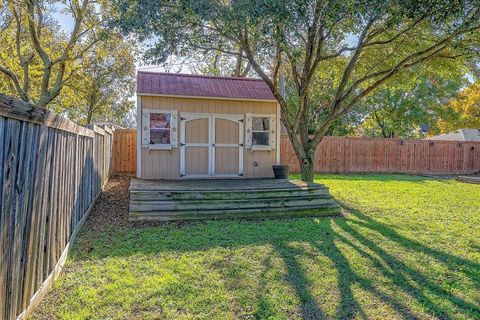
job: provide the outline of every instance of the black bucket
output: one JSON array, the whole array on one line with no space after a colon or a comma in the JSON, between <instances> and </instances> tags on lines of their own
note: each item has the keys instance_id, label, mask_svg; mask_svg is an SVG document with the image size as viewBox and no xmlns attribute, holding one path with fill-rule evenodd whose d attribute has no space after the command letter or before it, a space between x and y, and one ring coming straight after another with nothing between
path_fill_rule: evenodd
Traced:
<instances>
[{"instance_id":1,"label":"black bucket","mask_svg":"<svg viewBox=\"0 0 480 320\"><path fill-rule=\"evenodd\" d=\"M272 166L274 173L275 179L284 179L288 178L289 172L289 166L287 165L274 165Z\"/></svg>"}]
</instances>

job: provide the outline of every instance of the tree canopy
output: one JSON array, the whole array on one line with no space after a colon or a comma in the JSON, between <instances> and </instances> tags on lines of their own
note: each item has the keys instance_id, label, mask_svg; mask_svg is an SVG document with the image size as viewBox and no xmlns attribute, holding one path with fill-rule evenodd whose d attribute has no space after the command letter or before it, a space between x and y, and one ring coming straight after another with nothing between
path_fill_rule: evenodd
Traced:
<instances>
[{"instance_id":1,"label":"tree canopy","mask_svg":"<svg viewBox=\"0 0 480 320\"><path fill-rule=\"evenodd\" d=\"M107 121L122 124L127 113L135 107L133 98L135 91L135 62L131 51L134 44L130 41L126 41L117 33L112 30L107 39L97 43L81 58L77 75L66 84L62 96L55 105L54 109L65 114L71 119L81 124L90 124L94 121Z\"/></svg>"},{"instance_id":2,"label":"tree canopy","mask_svg":"<svg viewBox=\"0 0 480 320\"><path fill-rule=\"evenodd\" d=\"M336 122L360 106L360 102L381 87L394 80L398 74L413 67L420 68L430 61L453 59L464 59L475 54L478 46L472 45L480 26L480 8L478 0L464 1L428 1L424 0L378 1L265 0L242 0L225 2L216 0L143 1L122 0L117 3L118 15L117 23L127 32L135 33L142 39L151 39L151 45L146 53L146 58L156 62L163 61L170 55L183 56L193 56L199 52L220 52L234 56L241 55L267 84L279 102L282 112L282 120L301 165L302 179L309 181L313 180L313 164L316 147ZM290 85L287 96L283 96L280 79L283 72L287 72ZM323 100L313 99L317 92L313 92L313 87L323 87Z\"/></svg>"},{"instance_id":3,"label":"tree canopy","mask_svg":"<svg viewBox=\"0 0 480 320\"><path fill-rule=\"evenodd\" d=\"M439 119L439 125L443 132L449 132L464 128L480 128L480 82L477 82L470 85L463 90L461 92L458 96L449 102L450 107L457 112L458 117L453 121L449 121L449 119Z\"/></svg>"},{"instance_id":4,"label":"tree canopy","mask_svg":"<svg viewBox=\"0 0 480 320\"><path fill-rule=\"evenodd\" d=\"M416 68L403 72L390 81L385 85L380 87L358 104L358 109L364 120L356 129L356 135L390 138L421 138L425 133L421 131L422 126L429 135L438 134L441 130L439 119L447 123L453 123L457 121L459 115L449 103L467 83L465 76L466 68L461 64L449 60L443 61L432 62L424 66L423 71Z\"/></svg>"},{"instance_id":5,"label":"tree canopy","mask_svg":"<svg viewBox=\"0 0 480 320\"><path fill-rule=\"evenodd\" d=\"M73 120L86 124L94 120L105 120L120 122L127 112L133 108L133 101L128 100L134 94L135 68L132 50L135 45L130 41L126 41L118 31L108 25L111 12L110 3L106 1L84 0L51 1L41 0L29 0L25 1L3 0L0 5L0 43L5 44L0 50L0 91L66 115ZM72 23L71 30L64 30L57 22L55 12L70 18Z\"/></svg>"},{"instance_id":6,"label":"tree canopy","mask_svg":"<svg viewBox=\"0 0 480 320\"><path fill-rule=\"evenodd\" d=\"M50 16L53 9L52 3L48 1L36 0L20 1L6 0L2 6L2 16L6 19L0 30L1 43L7 43L7 47L1 50L0 71L9 81L9 85L22 100L33 102L42 107L46 106L58 96L64 84L76 73L76 69L72 66L72 62L81 58L103 35L102 28L104 24L101 19L102 15L97 12L101 6L96 6L96 0L70 0L64 8L73 18L73 24L72 31L68 34L59 28L58 24Z\"/></svg>"}]
</instances>

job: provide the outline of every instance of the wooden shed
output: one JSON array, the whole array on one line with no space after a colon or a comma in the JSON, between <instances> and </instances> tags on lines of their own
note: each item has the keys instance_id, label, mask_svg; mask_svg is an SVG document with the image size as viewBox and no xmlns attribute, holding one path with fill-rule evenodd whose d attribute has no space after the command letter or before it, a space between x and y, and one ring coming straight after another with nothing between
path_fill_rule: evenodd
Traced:
<instances>
[{"instance_id":1,"label":"wooden shed","mask_svg":"<svg viewBox=\"0 0 480 320\"><path fill-rule=\"evenodd\" d=\"M143 179L165 179L174 180L190 178L223 178L227 177L262 178L273 177L272 165L280 163L280 107L268 87L262 80L249 78L221 77L184 74L145 72L138 72L137 91L137 177Z\"/></svg>"}]
</instances>

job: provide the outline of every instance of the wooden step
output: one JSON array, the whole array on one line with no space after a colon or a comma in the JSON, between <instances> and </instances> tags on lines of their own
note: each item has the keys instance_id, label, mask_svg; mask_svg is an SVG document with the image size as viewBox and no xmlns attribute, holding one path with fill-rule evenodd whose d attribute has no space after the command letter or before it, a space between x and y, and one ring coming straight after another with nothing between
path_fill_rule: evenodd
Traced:
<instances>
[{"instance_id":1,"label":"wooden step","mask_svg":"<svg viewBox=\"0 0 480 320\"><path fill-rule=\"evenodd\" d=\"M320 197L315 195L313 196L309 196L282 198L239 199L219 200L175 201L130 201L130 211L134 211L138 212L142 211L179 210L190 210L233 209L244 209L267 208L282 208L302 206L306 205L310 206L315 205L320 205L334 203L334 200L328 196L322 196Z\"/></svg>"},{"instance_id":2,"label":"wooden step","mask_svg":"<svg viewBox=\"0 0 480 320\"><path fill-rule=\"evenodd\" d=\"M229 210L202 210L180 211L160 211L140 212L130 211L129 220L134 221L152 220L161 221L187 220L204 219L221 219L244 218L259 218L292 217L313 217L337 215L340 211L340 206L335 203L320 207L316 206L304 206L285 208L279 208L249 209L237 210L233 209Z\"/></svg>"},{"instance_id":3,"label":"wooden step","mask_svg":"<svg viewBox=\"0 0 480 320\"><path fill-rule=\"evenodd\" d=\"M480 184L480 176L458 176L457 179L459 181L467 183Z\"/></svg>"},{"instance_id":4,"label":"wooden step","mask_svg":"<svg viewBox=\"0 0 480 320\"><path fill-rule=\"evenodd\" d=\"M330 195L327 188L321 184L305 183L300 181L265 179L244 179L246 180L170 181L132 180L130 191L130 220L157 220L162 221L200 219L254 218L275 217L298 217L331 215L340 213L340 207Z\"/></svg>"},{"instance_id":5,"label":"wooden step","mask_svg":"<svg viewBox=\"0 0 480 320\"><path fill-rule=\"evenodd\" d=\"M328 188L313 188L315 189L297 190L287 190L283 189L277 190L271 190L229 191L185 191L181 192L161 191L131 191L130 196L130 200L135 201L151 201L174 200L220 200L243 199L256 199L279 198L295 197L309 195L324 196L329 195Z\"/></svg>"}]
</instances>

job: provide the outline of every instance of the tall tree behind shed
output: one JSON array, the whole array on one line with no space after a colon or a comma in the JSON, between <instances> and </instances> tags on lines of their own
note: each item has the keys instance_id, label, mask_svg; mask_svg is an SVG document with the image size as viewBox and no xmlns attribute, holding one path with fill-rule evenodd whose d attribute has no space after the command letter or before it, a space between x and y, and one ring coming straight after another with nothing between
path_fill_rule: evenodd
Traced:
<instances>
[{"instance_id":1,"label":"tall tree behind shed","mask_svg":"<svg viewBox=\"0 0 480 320\"><path fill-rule=\"evenodd\" d=\"M336 121L359 106L360 101L388 82L403 70L422 65L429 61L440 59L460 59L476 53L472 42L480 27L480 0L448 1L408 0L404 1L379 1L267 0L252 0L224 1L212 0L144 1L120 0L117 4L119 15L116 22L126 31L138 34L145 39L150 37L154 43L147 53L147 58L159 62L171 55L194 55L200 50L215 50L235 56L239 51L222 47L226 41L239 48L254 70L267 84L281 106L282 122L286 128L296 154L300 162L302 180L312 181L316 147ZM321 104L312 99L312 81L323 82L330 88ZM291 96L283 97L281 93L280 76L282 70L288 70L293 88ZM329 72L328 77L318 79L319 68ZM338 69L328 70L332 63L341 65Z\"/></svg>"}]
</instances>

